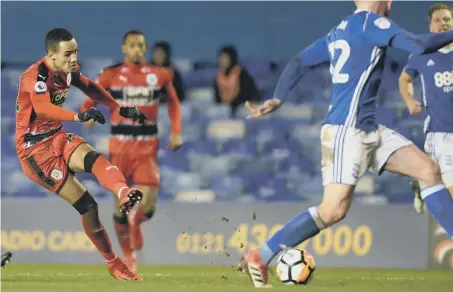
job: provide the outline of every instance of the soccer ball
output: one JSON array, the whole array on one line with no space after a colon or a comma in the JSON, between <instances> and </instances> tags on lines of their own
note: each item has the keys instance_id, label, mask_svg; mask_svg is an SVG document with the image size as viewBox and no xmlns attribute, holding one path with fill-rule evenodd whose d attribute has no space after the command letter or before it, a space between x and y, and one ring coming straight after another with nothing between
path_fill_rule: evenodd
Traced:
<instances>
[{"instance_id":1,"label":"soccer ball","mask_svg":"<svg viewBox=\"0 0 453 292\"><path fill-rule=\"evenodd\" d=\"M277 260L277 265L276 269L278 277L284 284L289 285L299 284L306 285L310 280L313 276L316 266L313 256L305 250L294 249L290 249L285 251L281 254Z\"/></svg>"}]
</instances>

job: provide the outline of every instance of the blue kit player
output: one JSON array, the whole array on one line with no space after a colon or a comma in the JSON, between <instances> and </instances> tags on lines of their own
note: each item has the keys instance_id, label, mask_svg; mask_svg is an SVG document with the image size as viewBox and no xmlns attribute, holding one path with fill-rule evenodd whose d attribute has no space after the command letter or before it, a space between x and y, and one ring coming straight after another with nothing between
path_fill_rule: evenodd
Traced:
<instances>
[{"instance_id":1,"label":"blue kit player","mask_svg":"<svg viewBox=\"0 0 453 292\"><path fill-rule=\"evenodd\" d=\"M408 62L401 75L399 81L400 92L406 104L411 115L418 115L422 110L422 104L413 95L413 82L416 77L420 76L423 91L423 105L427 113L424 129L426 136L424 148L426 153L439 165L441 174L442 180L453 197L453 79L452 75L453 65L453 43L451 43L431 54L417 55L414 54L409 57ZM430 31L435 33L453 30L453 8L446 4L440 3L432 6L428 14L430 23L429 26ZM425 208L418 181L413 181L412 186L415 192L414 206L418 213L423 213Z\"/></svg>"},{"instance_id":2,"label":"blue kit player","mask_svg":"<svg viewBox=\"0 0 453 292\"><path fill-rule=\"evenodd\" d=\"M453 200L442 182L437 165L424 153L402 136L376 122L377 94L382 76L386 48L392 46L414 54L433 53L453 41L453 31L434 34L415 35L404 30L387 18L391 5L391 1L356 1L357 9L354 14L347 17L324 37L318 40L301 52L288 64L278 82L273 98L256 108L248 103L246 105L251 112L249 118L257 118L275 111L282 103L290 91L310 68L326 62L331 62L331 75L333 86L332 102L321 130L322 166L324 193L322 202L295 217L258 249L247 252L240 264L248 273L254 287L268 287L268 265L279 252L287 247L293 247L343 219L350 208L355 186L365 171L369 169L377 173L388 171L408 176L419 181L426 206L451 237L453 236Z\"/></svg>"}]
</instances>

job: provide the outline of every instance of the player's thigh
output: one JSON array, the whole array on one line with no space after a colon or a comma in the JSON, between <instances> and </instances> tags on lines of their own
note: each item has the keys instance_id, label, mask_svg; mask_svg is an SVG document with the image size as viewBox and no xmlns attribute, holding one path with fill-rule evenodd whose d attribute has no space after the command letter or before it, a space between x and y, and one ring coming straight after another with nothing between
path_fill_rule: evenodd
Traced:
<instances>
[{"instance_id":1,"label":"player's thigh","mask_svg":"<svg viewBox=\"0 0 453 292\"><path fill-rule=\"evenodd\" d=\"M398 149L390 155L384 167L384 170L408 176L419 181L421 187L423 188L430 185L441 183L438 165L430 158L413 144Z\"/></svg>"},{"instance_id":2,"label":"player's thigh","mask_svg":"<svg viewBox=\"0 0 453 292\"><path fill-rule=\"evenodd\" d=\"M67 133L64 137L55 142L58 143L58 146L61 150L63 157L70 169L76 172L85 172L84 165L84 159L87 153L95 150L84 140L84 139L77 135L71 133Z\"/></svg>"},{"instance_id":3,"label":"player's thigh","mask_svg":"<svg viewBox=\"0 0 453 292\"><path fill-rule=\"evenodd\" d=\"M341 125L324 125L321 130L321 140L322 156L321 167L324 186L331 184L338 184L355 185L368 167L370 156L373 150L369 145L364 144L362 140L363 136L360 130L355 129Z\"/></svg>"},{"instance_id":4,"label":"player's thigh","mask_svg":"<svg viewBox=\"0 0 453 292\"><path fill-rule=\"evenodd\" d=\"M83 195L86 191L86 188L71 174L69 174L67 179L65 183L60 191L58 195L72 205L78 201Z\"/></svg>"}]
</instances>

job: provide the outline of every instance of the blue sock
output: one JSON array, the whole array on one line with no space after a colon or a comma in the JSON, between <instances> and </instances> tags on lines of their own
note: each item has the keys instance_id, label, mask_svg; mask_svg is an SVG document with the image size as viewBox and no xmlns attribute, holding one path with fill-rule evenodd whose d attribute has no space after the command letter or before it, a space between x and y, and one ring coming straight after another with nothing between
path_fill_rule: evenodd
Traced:
<instances>
[{"instance_id":1,"label":"blue sock","mask_svg":"<svg viewBox=\"0 0 453 292\"><path fill-rule=\"evenodd\" d=\"M318 214L316 207L311 207L306 211L297 215L280 230L273 235L268 241L259 248L259 253L262 258L268 265L274 257L274 256L287 247L293 247L310 238L318 234L321 230L325 228Z\"/></svg>"},{"instance_id":2,"label":"blue sock","mask_svg":"<svg viewBox=\"0 0 453 292\"><path fill-rule=\"evenodd\" d=\"M425 203L427 208L431 214L436 220L446 231L449 237L453 240L453 200L449 192L442 183L437 185L433 185L425 188L421 191L421 196Z\"/></svg>"}]
</instances>

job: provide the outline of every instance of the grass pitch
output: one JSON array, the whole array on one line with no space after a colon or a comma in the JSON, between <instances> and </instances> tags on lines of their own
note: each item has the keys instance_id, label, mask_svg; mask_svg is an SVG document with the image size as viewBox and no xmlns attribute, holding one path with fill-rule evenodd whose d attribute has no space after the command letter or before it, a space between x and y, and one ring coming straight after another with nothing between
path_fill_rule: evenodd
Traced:
<instances>
[{"instance_id":1,"label":"grass pitch","mask_svg":"<svg viewBox=\"0 0 453 292\"><path fill-rule=\"evenodd\" d=\"M179 267L163 266L141 267L139 274L144 278L144 282L117 281L110 276L104 266L92 265L29 265L12 263L1 271L1 291L26 292L24 291L36 292L40 291L47 292L91 292L116 291L137 292L141 291L188 292L212 291L216 292L237 291L257 291L250 284L246 275L237 271L232 267L195 266L191 267ZM400 270L376 269L353 269L339 268L333 269L318 267L313 280L306 286L286 286L280 283L274 273L269 276L274 287L270 291L290 291L303 290L313 292L425 292L453 292L453 273L448 271Z\"/></svg>"}]
</instances>

